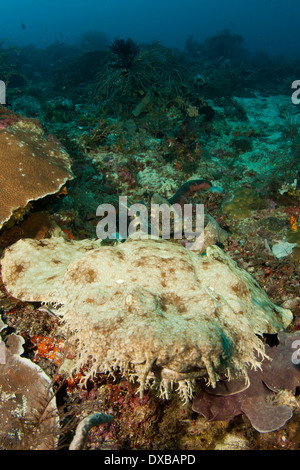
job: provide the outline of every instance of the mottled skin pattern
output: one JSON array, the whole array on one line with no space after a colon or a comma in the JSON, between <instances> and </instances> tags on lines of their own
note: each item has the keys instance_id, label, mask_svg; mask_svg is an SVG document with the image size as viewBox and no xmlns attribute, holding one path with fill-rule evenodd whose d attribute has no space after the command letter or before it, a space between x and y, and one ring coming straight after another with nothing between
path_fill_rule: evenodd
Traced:
<instances>
[{"instance_id":1,"label":"mottled skin pattern","mask_svg":"<svg viewBox=\"0 0 300 470\"><path fill-rule=\"evenodd\" d=\"M209 181L204 179L198 179L196 180L191 180L185 183L176 191L175 195L168 199L168 202L172 205L176 203L182 205L186 203L187 203L187 198L193 194L195 192L199 190L207 190L211 188L213 184Z\"/></svg>"}]
</instances>

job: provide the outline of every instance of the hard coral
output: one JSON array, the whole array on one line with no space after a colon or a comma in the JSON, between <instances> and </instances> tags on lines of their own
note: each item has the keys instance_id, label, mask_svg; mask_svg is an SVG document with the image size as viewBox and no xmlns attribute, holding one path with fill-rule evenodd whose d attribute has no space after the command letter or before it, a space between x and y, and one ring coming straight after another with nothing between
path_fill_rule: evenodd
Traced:
<instances>
[{"instance_id":1,"label":"hard coral","mask_svg":"<svg viewBox=\"0 0 300 470\"><path fill-rule=\"evenodd\" d=\"M178 384L178 390L184 401L191 398L196 377L205 376L214 387L221 374L248 376L247 366L257 367L265 356L263 343L258 336L264 333L274 333L286 327L292 319L292 312L274 305L252 277L216 246L207 247L207 257L202 257L171 242L154 240L130 240L114 247L105 246L91 250L80 256L76 251L78 242L69 243L52 239L41 242L34 240L23 240L6 250L2 263L3 280L6 288L11 294L23 300L55 301L63 305L58 312L63 315L66 330L72 331L72 340L78 344L78 367L94 358L87 377L98 371L120 372L138 379L140 394L153 382L158 387L160 396L168 398L174 382ZM49 275L50 266L58 265L61 259L63 266L54 276ZM36 280L35 275L38 271L40 277Z\"/></svg>"},{"instance_id":2,"label":"hard coral","mask_svg":"<svg viewBox=\"0 0 300 470\"><path fill-rule=\"evenodd\" d=\"M232 199L223 203L222 207L223 213L227 214L236 219L242 219L246 218L250 216L252 210L256 210L265 208L266 203L253 189L241 187L235 190Z\"/></svg>"},{"instance_id":3,"label":"hard coral","mask_svg":"<svg viewBox=\"0 0 300 470\"><path fill-rule=\"evenodd\" d=\"M6 110L5 119L5 125L0 126L0 186L1 190L0 215L0 228L10 219L14 212L21 208L25 208L29 202L57 192L72 177L71 170L71 161L66 151L55 142L46 137L41 127L37 125L35 121L27 119L22 119ZM0 116L3 118L3 112Z\"/></svg>"},{"instance_id":4,"label":"hard coral","mask_svg":"<svg viewBox=\"0 0 300 470\"><path fill-rule=\"evenodd\" d=\"M217 391L211 390L208 392L202 389L195 397L193 403L193 410L201 414L209 421L225 421L243 413L248 417L253 427L260 432L271 432L283 426L292 416L292 411L286 404L278 404L270 400L276 395L266 387L259 376L259 372L250 370L249 374L250 386L244 390L236 392L233 385L229 383L229 387L225 386L223 391L219 386ZM233 387L233 392L230 388Z\"/></svg>"}]
</instances>

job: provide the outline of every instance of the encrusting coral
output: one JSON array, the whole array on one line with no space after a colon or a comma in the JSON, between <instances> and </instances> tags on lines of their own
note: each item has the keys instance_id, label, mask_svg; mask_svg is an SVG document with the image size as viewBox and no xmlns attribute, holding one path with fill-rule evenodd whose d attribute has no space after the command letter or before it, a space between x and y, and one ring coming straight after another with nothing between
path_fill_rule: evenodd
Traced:
<instances>
[{"instance_id":1,"label":"encrusting coral","mask_svg":"<svg viewBox=\"0 0 300 470\"><path fill-rule=\"evenodd\" d=\"M26 119L6 109L0 108L0 220L0 227L11 218L15 211L26 208L29 202L36 200L51 194L55 194L72 177L71 168L71 161L66 151L56 142L47 137L37 121Z\"/></svg>"},{"instance_id":2,"label":"encrusting coral","mask_svg":"<svg viewBox=\"0 0 300 470\"><path fill-rule=\"evenodd\" d=\"M21 240L6 250L2 262L2 272L4 285L10 294L22 300L56 302L57 312L63 317L65 330L72 332L71 341L77 344L77 367L89 363L87 378L98 371L114 373L120 372L138 381L140 395L149 386L157 386L160 397L169 398L174 382L178 387L178 391L185 402L192 397L196 378L204 376L213 387L223 373L230 378L236 376L248 379L248 367L258 367L266 355L264 345L260 337L264 333L275 333L285 328L293 319L290 311L274 305L254 279L217 246L207 247L207 256L201 256L174 243L162 240L130 240L114 246L91 247L85 254L76 251L81 242L68 242L53 238L41 242L34 240ZM53 274L49 268L61 264L63 269Z\"/></svg>"}]
</instances>

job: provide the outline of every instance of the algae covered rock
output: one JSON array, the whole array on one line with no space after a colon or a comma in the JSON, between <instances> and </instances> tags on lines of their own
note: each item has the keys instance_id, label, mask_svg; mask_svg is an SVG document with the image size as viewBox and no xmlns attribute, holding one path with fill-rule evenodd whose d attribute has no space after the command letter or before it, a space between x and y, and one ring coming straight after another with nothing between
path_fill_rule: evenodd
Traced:
<instances>
[{"instance_id":1,"label":"algae covered rock","mask_svg":"<svg viewBox=\"0 0 300 470\"><path fill-rule=\"evenodd\" d=\"M223 213L224 213L236 219L245 219L251 215L251 211L266 208L266 202L262 199L260 197L257 192L250 188L246 188L242 187L235 190L231 200L224 202L222 206Z\"/></svg>"},{"instance_id":2,"label":"algae covered rock","mask_svg":"<svg viewBox=\"0 0 300 470\"><path fill-rule=\"evenodd\" d=\"M217 246L207 247L207 256L201 256L174 243L161 240L130 240L115 246L90 247L88 251L75 254L79 242L67 243L54 238L47 241L47 251L37 240L25 240L18 242L6 251L2 260L3 281L8 292L22 300L42 300L59 303L58 312L63 317L65 330L71 332L71 341L77 344L77 367L92 359L87 377L98 371L120 372L138 380L140 393L153 384L158 388L160 396L168 398L175 382L184 401L191 398L196 378L205 376L213 387L222 373L230 377L243 375L247 381L247 367L258 367L265 356L264 345L259 336L265 333L275 333L285 328L293 319L290 311L274 305L254 279ZM47 264L64 259L63 267L53 280ZM31 259L34 264L34 271L43 273L42 282L32 274ZM65 246L68 246L70 263L66 259ZM28 245L35 254L28 258ZM18 288L18 282L22 283L22 289Z\"/></svg>"}]
</instances>

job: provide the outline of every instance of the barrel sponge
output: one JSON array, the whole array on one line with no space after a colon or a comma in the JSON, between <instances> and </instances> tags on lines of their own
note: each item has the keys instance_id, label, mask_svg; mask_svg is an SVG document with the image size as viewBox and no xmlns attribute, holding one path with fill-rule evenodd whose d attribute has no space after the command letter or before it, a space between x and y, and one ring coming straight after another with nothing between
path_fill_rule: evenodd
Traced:
<instances>
[{"instance_id":1,"label":"barrel sponge","mask_svg":"<svg viewBox=\"0 0 300 470\"><path fill-rule=\"evenodd\" d=\"M275 333L285 328L293 319L290 311L274 305L252 277L242 269L225 253L215 245L207 248L207 256L203 257L176 244L163 240L129 240L122 244L91 249L72 260L55 280L62 285L59 314L63 316L65 330L71 332L71 340L78 345L77 367L90 362L88 377L99 371L114 373L120 372L138 380L140 394L150 385L157 386L161 397L168 398L174 383L178 385L178 391L185 401L191 398L196 378L204 376L213 387L222 373L230 377L243 375L247 381L247 367L258 367L265 356L264 344L260 338L263 333ZM14 250L18 249L17 244L4 254L2 266L6 289L14 296L10 281L12 277L8 271L14 269L13 264L8 262ZM27 282L27 296L30 289L40 299L39 290L45 291L45 285L36 284L32 274L26 281L26 270L21 272L23 285ZM43 257L43 249L36 240L24 241L39 250L39 256L34 258L44 271L48 265ZM22 263L24 248L14 258ZM63 253L63 247L59 245L59 251L56 255L57 260ZM55 251L55 239L51 239L53 254ZM72 246L76 250L76 241ZM45 294L45 301L49 300Z\"/></svg>"}]
</instances>

